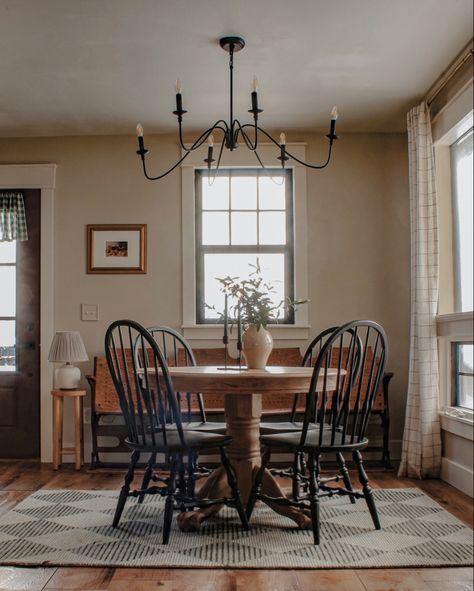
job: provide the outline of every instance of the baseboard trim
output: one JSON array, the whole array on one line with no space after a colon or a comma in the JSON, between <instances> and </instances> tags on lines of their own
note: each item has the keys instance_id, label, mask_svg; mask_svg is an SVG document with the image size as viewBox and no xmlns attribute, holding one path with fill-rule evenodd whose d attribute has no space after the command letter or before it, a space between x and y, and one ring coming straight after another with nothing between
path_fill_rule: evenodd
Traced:
<instances>
[{"instance_id":1,"label":"baseboard trim","mask_svg":"<svg viewBox=\"0 0 474 591\"><path fill-rule=\"evenodd\" d=\"M454 461L447 458L442 458L441 469L441 479L468 495L472 498L474 495L473 478L474 474L473 470Z\"/></svg>"}]
</instances>

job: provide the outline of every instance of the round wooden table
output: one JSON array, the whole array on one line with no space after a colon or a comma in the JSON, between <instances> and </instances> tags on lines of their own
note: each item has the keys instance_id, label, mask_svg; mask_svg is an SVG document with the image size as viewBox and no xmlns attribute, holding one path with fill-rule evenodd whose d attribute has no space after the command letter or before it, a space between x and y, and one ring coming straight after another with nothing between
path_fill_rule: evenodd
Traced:
<instances>
[{"instance_id":1,"label":"round wooden table","mask_svg":"<svg viewBox=\"0 0 474 591\"><path fill-rule=\"evenodd\" d=\"M236 472L239 488L244 504L247 502L255 474L261 462L259 438L259 428L262 411L262 396L269 396L273 393L287 394L304 393L309 390L313 369L304 367L270 367L260 370L251 370L234 368L225 370L214 366L197 366L193 367L169 367L175 392L225 393L225 416L228 435L232 436L232 442L228 448L228 455ZM224 468L218 468L207 479L201 490L202 496L217 498L228 495ZM196 530L202 521L215 512L216 507L208 509L180 514L178 522L182 530ZM274 504L270 506L276 511L292 519L301 527L310 527L311 521L309 517L297 509ZM267 469L263 482L262 492L273 497L285 496L277 481ZM329 368L327 379L327 387L335 386L336 369ZM324 372L321 372L317 389L323 384Z\"/></svg>"}]
</instances>

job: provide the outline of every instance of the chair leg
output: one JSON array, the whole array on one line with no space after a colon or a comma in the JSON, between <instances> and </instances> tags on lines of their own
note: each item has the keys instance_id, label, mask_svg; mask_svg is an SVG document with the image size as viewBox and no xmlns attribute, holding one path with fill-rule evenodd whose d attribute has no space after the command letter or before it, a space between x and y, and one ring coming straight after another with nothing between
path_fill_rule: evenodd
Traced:
<instances>
[{"instance_id":1,"label":"chair leg","mask_svg":"<svg viewBox=\"0 0 474 591\"><path fill-rule=\"evenodd\" d=\"M362 454L358 450L353 452L353 459L357 466L360 484L362 485L362 489L375 529L380 530L381 526L372 490L369 485L368 477L363 466Z\"/></svg>"},{"instance_id":2,"label":"chair leg","mask_svg":"<svg viewBox=\"0 0 474 591\"><path fill-rule=\"evenodd\" d=\"M150 482L153 473L153 469L156 462L156 453L152 453L148 461L144 474L141 487L141 490L145 490L148 486ZM139 494L138 504L142 504L145 497L145 493Z\"/></svg>"},{"instance_id":3,"label":"chair leg","mask_svg":"<svg viewBox=\"0 0 474 591\"><path fill-rule=\"evenodd\" d=\"M344 457L342 453L338 452L336 455L337 460L340 472L343 479L345 489L353 492L353 489L350 477L349 472L346 466ZM354 496L350 494L350 500L352 504L355 504L356 500Z\"/></svg>"},{"instance_id":4,"label":"chair leg","mask_svg":"<svg viewBox=\"0 0 474 591\"><path fill-rule=\"evenodd\" d=\"M309 455L309 495L311 511L312 524L314 543L315 545L319 545L320 541L320 512L319 489L319 484L318 486L320 468L319 465L320 459L318 454L312 454Z\"/></svg>"},{"instance_id":5,"label":"chair leg","mask_svg":"<svg viewBox=\"0 0 474 591\"><path fill-rule=\"evenodd\" d=\"M188 459L188 466L187 489L187 495L194 498L195 494L196 474L198 462L198 453L194 450L189 450Z\"/></svg>"},{"instance_id":6,"label":"chair leg","mask_svg":"<svg viewBox=\"0 0 474 591\"><path fill-rule=\"evenodd\" d=\"M117 504L112 526L113 528L117 527L121 517L128 495L130 489L130 485L133 480L135 467L138 461L140 455L140 451L133 451L130 462L128 470L125 477L123 486L122 486Z\"/></svg>"},{"instance_id":7,"label":"chair leg","mask_svg":"<svg viewBox=\"0 0 474 591\"><path fill-rule=\"evenodd\" d=\"M266 467L269 461L271 454L271 448L266 448L264 453L262 457L261 466L257 472L255 480L251 490L247 504L246 514L249 521L255 505L256 501L260 492L261 488Z\"/></svg>"},{"instance_id":8,"label":"chair leg","mask_svg":"<svg viewBox=\"0 0 474 591\"><path fill-rule=\"evenodd\" d=\"M176 478L177 466L177 456L173 455L171 460L170 471L167 494L165 504L163 527L163 544L168 544L170 535L175 499Z\"/></svg>"},{"instance_id":9,"label":"chair leg","mask_svg":"<svg viewBox=\"0 0 474 591\"><path fill-rule=\"evenodd\" d=\"M246 513L244 509L238 488L237 483L235 472L229 460L224 448L222 447L220 448L221 460L223 465L226 472L228 482L235 504L237 510L244 530L248 531L249 529L248 519Z\"/></svg>"},{"instance_id":10,"label":"chair leg","mask_svg":"<svg viewBox=\"0 0 474 591\"><path fill-rule=\"evenodd\" d=\"M300 452L295 452L294 457L292 472L292 497L294 500L298 500L300 495L301 473L300 475L301 465L301 461Z\"/></svg>"},{"instance_id":11,"label":"chair leg","mask_svg":"<svg viewBox=\"0 0 474 591\"><path fill-rule=\"evenodd\" d=\"M388 413L384 412L381 416L383 436L382 464L385 469L390 470L394 469L392 464L391 464L389 443L390 423L390 419Z\"/></svg>"}]
</instances>

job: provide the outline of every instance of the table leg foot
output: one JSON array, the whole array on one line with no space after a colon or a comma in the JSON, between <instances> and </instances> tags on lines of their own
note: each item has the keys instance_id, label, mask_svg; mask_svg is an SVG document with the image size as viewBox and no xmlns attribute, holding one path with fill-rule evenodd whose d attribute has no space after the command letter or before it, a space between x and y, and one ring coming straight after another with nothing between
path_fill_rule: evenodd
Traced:
<instances>
[{"instance_id":1,"label":"table leg foot","mask_svg":"<svg viewBox=\"0 0 474 591\"><path fill-rule=\"evenodd\" d=\"M219 512L223 505L214 505L194 511L188 511L180 513L177 518L177 524L181 531L189 532L198 531L205 520ZM202 499L209 498L211 499L229 496L229 489L224 468L220 467L213 472L207 479L197 494L197 497Z\"/></svg>"},{"instance_id":2,"label":"table leg foot","mask_svg":"<svg viewBox=\"0 0 474 591\"><path fill-rule=\"evenodd\" d=\"M312 521L310 513L294 507L280 505L275 503L267 502L266 503L271 509L295 522L299 529L312 529ZM261 489L261 493L276 498L280 497L285 498L286 496L274 476L266 468L264 475ZM254 478L258 469L257 467L254 471Z\"/></svg>"}]
</instances>

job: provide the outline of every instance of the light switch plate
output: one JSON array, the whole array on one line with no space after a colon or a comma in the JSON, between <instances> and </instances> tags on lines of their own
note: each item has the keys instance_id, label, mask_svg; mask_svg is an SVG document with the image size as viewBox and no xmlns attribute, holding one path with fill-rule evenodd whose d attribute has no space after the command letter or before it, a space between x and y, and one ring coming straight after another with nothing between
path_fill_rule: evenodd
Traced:
<instances>
[{"instance_id":1,"label":"light switch plate","mask_svg":"<svg viewBox=\"0 0 474 591\"><path fill-rule=\"evenodd\" d=\"M81 321L98 321L98 304L81 304Z\"/></svg>"}]
</instances>

